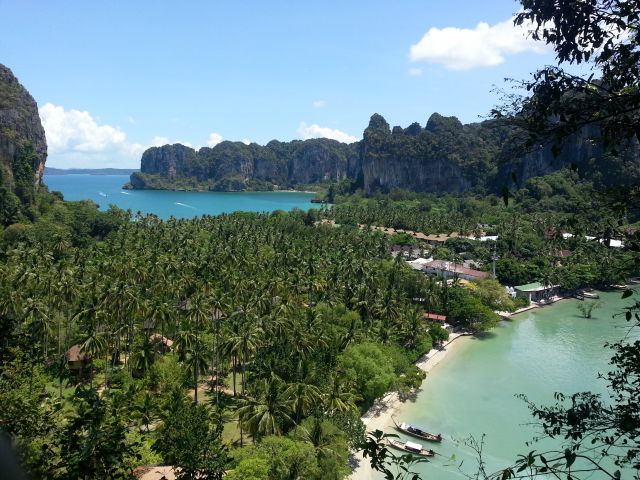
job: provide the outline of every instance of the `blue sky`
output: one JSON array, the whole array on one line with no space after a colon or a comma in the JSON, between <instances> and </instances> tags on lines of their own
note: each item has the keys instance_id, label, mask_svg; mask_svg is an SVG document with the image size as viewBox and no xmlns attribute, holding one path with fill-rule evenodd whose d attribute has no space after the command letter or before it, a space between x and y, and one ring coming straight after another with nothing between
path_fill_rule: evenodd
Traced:
<instances>
[{"instance_id":1,"label":"blue sky","mask_svg":"<svg viewBox=\"0 0 640 480\"><path fill-rule=\"evenodd\" d=\"M48 136L50 167L138 167L141 152L150 145L179 141L197 147L225 140L252 141L263 144L274 138L281 140L327 136L347 141L359 139L372 113L381 113L391 125L408 125L416 120L424 125L432 112L457 116L464 122L478 121L498 100L491 86L502 85L505 77L524 78L538 67L553 62L553 54L526 38L508 22L519 6L512 0L472 0L332 1L316 2L200 1L180 2L148 1L114 2L0 0L3 29L0 39L0 62L10 67L37 100Z\"/></svg>"}]
</instances>

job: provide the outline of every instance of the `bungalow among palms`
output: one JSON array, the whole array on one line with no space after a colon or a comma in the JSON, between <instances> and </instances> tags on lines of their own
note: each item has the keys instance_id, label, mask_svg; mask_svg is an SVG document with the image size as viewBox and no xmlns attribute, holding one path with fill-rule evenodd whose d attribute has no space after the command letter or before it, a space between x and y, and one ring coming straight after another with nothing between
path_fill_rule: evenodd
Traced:
<instances>
[{"instance_id":1,"label":"bungalow among palms","mask_svg":"<svg viewBox=\"0 0 640 480\"><path fill-rule=\"evenodd\" d=\"M462 264L454 262L441 260L434 260L424 264L424 271L428 274L440 276L446 279L454 278L454 277L467 280L475 280L489 277L489 272L480 271L466 267Z\"/></svg>"},{"instance_id":2,"label":"bungalow among palms","mask_svg":"<svg viewBox=\"0 0 640 480\"><path fill-rule=\"evenodd\" d=\"M517 297L527 298L531 302L537 302L551 297L557 294L559 290L559 285L546 285L546 286L539 282L527 284L513 287Z\"/></svg>"},{"instance_id":3,"label":"bungalow among palms","mask_svg":"<svg viewBox=\"0 0 640 480\"><path fill-rule=\"evenodd\" d=\"M424 313L424 319L429 322L432 322L437 323L442 325L442 324L446 323L447 316L438 314L427 312L429 313Z\"/></svg>"},{"instance_id":4,"label":"bungalow among palms","mask_svg":"<svg viewBox=\"0 0 640 480\"><path fill-rule=\"evenodd\" d=\"M151 343L156 344L159 352L164 354L170 352L172 348L173 342L172 340L157 333L150 335L149 340Z\"/></svg>"},{"instance_id":5,"label":"bungalow among palms","mask_svg":"<svg viewBox=\"0 0 640 480\"><path fill-rule=\"evenodd\" d=\"M80 345L76 344L68 349L65 354L65 360L69 369L76 377L81 378L89 371L92 360L91 355L85 352L83 352Z\"/></svg>"}]
</instances>

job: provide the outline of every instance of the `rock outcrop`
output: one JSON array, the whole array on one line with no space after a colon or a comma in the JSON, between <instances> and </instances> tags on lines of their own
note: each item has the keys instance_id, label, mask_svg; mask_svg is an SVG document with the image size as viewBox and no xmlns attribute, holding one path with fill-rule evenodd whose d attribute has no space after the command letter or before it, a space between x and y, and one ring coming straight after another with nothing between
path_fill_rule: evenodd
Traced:
<instances>
[{"instance_id":1,"label":"rock outcrop","mask_svg":"<svg viewBox=\"0 0 640 480\"><path fill-rule=\"evenodd\" d=\"M131 177L131 187L136 188L190 188L220 190L239 190L285 188L303 184L337 181L348 177L359 167L357 163L358 154L356 147L327 139L312 139L304 141L280 142L275 140L262 147L254 143L249 145L239 142L224 141L212 148L204 147L197 151L179 144L150 148L143 153L140 173L134 173Z\"/></svg>"},{"instance_id":2,"label":"rock outcrop","mask_svg":"<svg viewBox=\"0 0 640 480\"><path fill-rule=\"evenodd\" d=\"M591 125L568 137L560 146L542 145L531 147L530 151L523 153L520 146L523 142L517 137L506 142L500 153L497 162L499 169L495 179L496 183L509 178L514 187L523 187L530 178L546 175L564 168L576 169L583 178L587 178L602 186L621 185L630 185L640 182L640 147L637 140L631 140L625 145L618 145L614 148L603 149L603 143L599 137L600 132L597 126Z\"/></svg>"},{"instance_id":3,"label":"rock outcrop","mask_svg":"<svg viewBox=\"0 0 640 480\"><path fill-rule=\"evenodd\" d=\"M16 164L21 153L28 147L32 148L31 163L33 174L33 183L36 188L41 185L47 153L47 147L44 129L41 123L36 102L27 90L22 86L9 68L0 63L0 183L13 190Z\"/></svg>"},{"instance_id":4,"label":"rock outcrop","mask_svg":"<svg viewBox=\"0 0 640 480\"><path fill-rule=\"evenodd\" d=\"M36 201L36 193L42 184L42 179L47 153L45 133L40 120L36 102L26 89L20 84L9 68L0 64L0 226L15 223L25 218L33 218L34 212L32 208Z\"/></svg>"},{"instance_id":5,"label":"rock outcrop","mask_svg":"<svg viewBox=\"0 0 640 480\"><path fill-rule=\"evenodd\" d=\"M476 132L477 126L463 126L456 117L444 117L433 113L424 129L415 123L406 129L396 126L392 130L382 117L376 114L372 118L364 133L360 151L364 190L368 193L378 190L387 191L397 188L433 193L462 192L484 182L491 171L491 158L496 148L486 144Z\"/></svg>"},{"instance_id":6,"label":"rock outcrop","mask_svg":"<svg viewBox=\"0 0 640 480\"><path fill-rule=\"evenodd\" d=\"M142 157L141 172L132 175L132 187L137 188L191 188L221 190L269 189L332 182L348 179L368 194L378 191L387 192L395 188L434 193L487 192L497 192L515 177L517 186L524 186L528 179L572 166L591 179L604 184L613 176L640 171L640 153L636 142L613 153L594 147L593 137L597 129L593 127L567 140L558 154L550 147L540 147L530 152L521 151L522 137L514 128L491 121L464 125L455 117L447 117L434 113L423 127L416 122L405 128L398 126L392 128L379 113L372 116L361 141L349 145L326 139L285 142L271 141L265 146L243 144L239 142L223 142L212 148L203 148L198 151L179 145L168 145L147 150ZM628 176L638 181L640 174Z\"/></svg>"}]
</instances>

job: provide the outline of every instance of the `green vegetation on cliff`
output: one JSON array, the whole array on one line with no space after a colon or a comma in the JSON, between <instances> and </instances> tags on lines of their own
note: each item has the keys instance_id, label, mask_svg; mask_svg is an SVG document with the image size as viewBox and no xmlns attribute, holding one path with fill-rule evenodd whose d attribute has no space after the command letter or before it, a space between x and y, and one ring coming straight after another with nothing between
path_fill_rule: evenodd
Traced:
<instances>
[{"instance_id":1,"label":"green vegetation on cliff","mask_svg":"<svg viewBox=\"0 0 640 480\"><path fill-rule=\"evenodd\" d=\"M522 148L523 131L507 121L492 120L464 125L455 117L444 117L434 112L423 127L416 122L404 129L398 126L392 128L380 114L373 115L361 141L349 145L326 139L285 142L271 141L265 146L225 141L212 148L202 148L197 151L179 144L150 148L142 155L141 172L131 175L131 188L237 191L294 188L303 185L325 186L335 183L347 186L346 191L362 190L368 196L400 190L434 193L499 193L505 185L513 184L520 189L532 178L545 175L567 168L575 169L581 178L601 187L619 184L622 178L629 185L640 182L640 156L636 147L627 143L605 148L593 145L593 128L578 132L557 152L549 146L538 145L527 149Z\"/></svg>"},{"instance_id":2,"label":"green vegetation on cliff","mask_svg":"<svg viewBox=\"0 0 640 480\"><path fill-rule=\"evenodd\" d=\"M46 141L35 101L28 92L18 81L8 68L0 64L0 225L8 225L24 218L34 219L33 208L37 191L39 187L46 157Z\"/></svg>"},{"instance_id":3,"label":"green vegetation on cliff","mask_svg":"<svg viewBox=\"0 0 640 480\"><path fill-rule=\"evenodd\" d=\"M224 141L212 148L204 147L197 151L179 144L151 148L144 152L141 162L141 172L131 175L131 188L140 188L231 191L287 189L306 184L325 184L345 178L349 175L350 164L356 156L356 148L352 145L342 144L334 140L324 139L310 139L312 140L287 142L271 141L265 147L254 143L247 145L241 142Z\"/></svg>"}]
</instances>

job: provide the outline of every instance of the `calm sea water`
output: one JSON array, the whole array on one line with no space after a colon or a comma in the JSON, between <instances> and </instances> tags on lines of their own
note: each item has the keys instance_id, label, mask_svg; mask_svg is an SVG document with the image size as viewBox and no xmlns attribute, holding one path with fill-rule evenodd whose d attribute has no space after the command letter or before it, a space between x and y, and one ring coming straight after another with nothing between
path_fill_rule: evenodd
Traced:
<instances>
[{"instance_id":1,"label":"calm sea water","mask_svg":"<svg viewBox=\"0 0 640 480\"><path fill-rule=\"evenodd\" d=\"M141 190L123 190L122 186L130 180L127 175L45 175L44 182L51 191L61 191L67 200L82 200L89 199L99 204L101 209L106 210L110 204L135 212L152 213L166 219L172 216L178 218L190 218L206 214L214 215L236 211L250 211L254 212L297 209L307 210L314 205L309 202L315 194L291 192L242 192L238 193L208 192L184 192Z\"/></svg>"},{"instance_id":2,"label":"calm sea water","mask_svg":"<svg viewBox=\"0 0 640 480\"><path fill-rule=\"evenodd\" d=\"M578 300L565 300L551 306L523 313L500 325L491 337L483 340L474 339L455 347L456 351L430 373L414 403L408 403L396 419L425 426L430 431L443 433L445 440L439 445L433 447L441 456L417 468L425 478L443 480L463 478L456 467L463 461L463 470L470 472L477 465L472 450L454 442L472 435L479 439L485 434L484 458L491 472L508 465L520 454L536 449L541 450L539 446L526 447L525 443L533 438L535 430L526 424L532 420L525 405L515 394L525 394L536 403L552 404L554 392L572 393L590 390L606 395L605 382L597 379L597 374L609 372L608 362L612 351L603 347L606 342L620 340L627 331L628 325L623 316L612 318L629 300L621 300L621 292L606 292L599 294L604 305L593 313L594 319L581 318L577 309Z\"/></svg>"}]
</instances>

